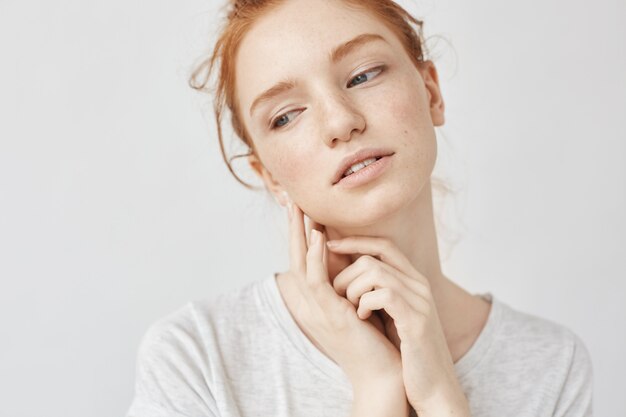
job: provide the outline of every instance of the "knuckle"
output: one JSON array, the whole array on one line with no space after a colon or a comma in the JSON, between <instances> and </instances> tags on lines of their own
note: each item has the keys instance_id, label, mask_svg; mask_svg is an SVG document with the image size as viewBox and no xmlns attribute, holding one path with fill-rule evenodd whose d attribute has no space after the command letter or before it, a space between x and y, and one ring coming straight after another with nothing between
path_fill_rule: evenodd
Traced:
<instances>
[{"instance_id":1,"label":"knuckle","mask_svg":"<svg viewBox=\"0 0 626 417\"><path fill-rule=\"evenodd\" d=\"M393 303L396 299L396 295L391 289L387 288L380 289L381 293L381 298L382 298L384 302Z\"/></svg>"},{"instance_id":2,"label":"knuckle","mask_svg":"<svg viewBox=\"0 0 626 417\"><path fill-rule=\"evenodd\" d=\"M376 277L379 277L383 275L385 271L385 269L382 264L376 262L372 264L370 268Z\"/></svg>"},{"instance_id":3,"label":"knuckle","mask_svg":"<svg viewBox=\"0 0 626 417\"><path fill-rule=\"evenodd\" d=\"M353 304L357 303L358 301L358 300L355 294L355 290L351 287L349 287L346 291L346 298Z\"/></svg>"},{"instance_id":4,"label":"knuckle","mask_svg":"<svg viewBox=\"0 0 626 417\"><path fill-rule=\"evenodd\" d=\"M367 254L359 257L356 262L368 268L370 268L375 262L374 263L374 259L371 255L367 255Z\"/></svg>"},{"instance_id":5,"label":"knuckle","mask_svg":"<svg viewBox=\"0 0 626 417\"><path fill-rule=\"evenodd\" d=\"M381 301L386 301L389 295L389 293L388 295L389 289L385 287L384 287L376 289L376 293L377 297L381 299Z\"/></svg>"},{"instance_id":6,"label":"knuckle","mask_svg":"<svg viewBox=\"0 0 626 417\"><path fill-rule=\"evenodd\" d=\"M368 255L363 255L359 257L354 261L353 265L357 265L361 266L362 264L364 267L366 260L366 256Z\"/></svg>"},{"instance_id":7,"label":"knuckle","mask_svg":"<svg viewBox=\"0 0 626 417\"><path fill-rule=\"evenodd\" d=\"M347 295L347 289L341 286L337 286L333 288L336 294L342 297Z\"/></svg>"}]
</instances>

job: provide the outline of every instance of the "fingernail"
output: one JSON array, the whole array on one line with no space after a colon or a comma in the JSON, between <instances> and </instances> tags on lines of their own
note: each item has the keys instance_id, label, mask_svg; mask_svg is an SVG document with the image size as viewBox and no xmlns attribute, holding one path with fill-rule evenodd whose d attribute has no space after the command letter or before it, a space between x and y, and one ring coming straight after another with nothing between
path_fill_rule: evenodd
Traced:
<instances>
[{"instance_id":1,"label":"fingernail","mask_svg":"<svg viewBox=\"0 0 626 417\"><path fill-rule=\"evenodd\" d=\"M292 204L292 200L291 199L285 190L284 192L283 190L282 194L283 200L286 201L288 207L291 208Z\"/></svg>"},{"instance_id":2,"label":"fingernail","mask_svg":"<svg viewBox=\"0 0 626 417\"><path fill-rule=\"evenodd\" d=\"M340 243L334 240L330 240L328 241L327 242L327 246L331 248L337 247L339 244Z\"/></svg>"},{"instance_id":3,"label":"fingernail","mask_svg":"<svg viewBox=\"0 0 626 417\"><path fill-rule=\"evenodd\" d=\"M312 229L311 232L311 242L312 244L316 244L317 243L319 238L320 232L315 229Z\"/></svg>"},{"instance_id":4,"label":"fingernail","mask_svg":"<svg viewBox=\"0 0 626 417\"><path fill-rule=\"evenodd\" d=\"M293 205L291 200L286 192L287 191L282 191L282 200L286 202L288 215L289 215L289 219L291 219L293 215Z\"/></svg>"}]
</instances>

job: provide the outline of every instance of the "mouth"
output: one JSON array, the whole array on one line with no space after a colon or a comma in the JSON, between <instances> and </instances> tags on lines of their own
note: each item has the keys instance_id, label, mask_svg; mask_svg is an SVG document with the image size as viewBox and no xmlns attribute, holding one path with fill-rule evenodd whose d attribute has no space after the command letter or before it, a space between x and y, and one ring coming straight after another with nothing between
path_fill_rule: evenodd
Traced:
<instances>
[{"instance_id":1,"label":"mouth","mask_svg":"<svg viewBox=\"0 0 626 417\"><path fill-rule=\"evenodd\" d=\"M344 178L359 172L362 169L386 156L393 155L395 152L385 148L364 148L355 153L344 158L339 167L335 173L332 184L335 185Z\"/></svg>"}]
</instances>

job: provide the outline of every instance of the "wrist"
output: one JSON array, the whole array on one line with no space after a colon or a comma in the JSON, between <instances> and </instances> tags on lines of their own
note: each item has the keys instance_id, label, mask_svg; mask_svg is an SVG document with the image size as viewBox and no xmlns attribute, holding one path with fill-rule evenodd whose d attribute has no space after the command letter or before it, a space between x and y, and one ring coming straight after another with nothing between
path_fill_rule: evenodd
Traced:
<instances>
[{"instance_id":1,"label":"wrist","mask_svg":"<svg viewBox=\"0 0 626 417\"><path fill-rule=\"evenodd\" d=\"M420 417L471 417L471 413L467 399L462 390L461 391L447 392L441 392L429 399L418 404L412 405Z\"/></svg>"},{"instance_id":2,"label":"wrist","mask_svg":"<svg viewBox=\"0 0 626 417\"><path fill-rule=\"evenodd\" d=\"M378 381L364 385L353 385L353 400L351 416L357 417L405 417L409 415L410 405L406 397L406 393L402 381L398 382L394 380Z\"/></svg>"}]
</instances>

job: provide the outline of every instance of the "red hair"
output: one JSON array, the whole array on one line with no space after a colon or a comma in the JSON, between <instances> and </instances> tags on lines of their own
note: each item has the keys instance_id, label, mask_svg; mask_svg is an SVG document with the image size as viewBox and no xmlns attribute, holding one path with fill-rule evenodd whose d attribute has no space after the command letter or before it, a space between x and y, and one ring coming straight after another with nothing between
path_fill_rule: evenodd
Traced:
<instances>
[{"instance_id":1,"label":"red hair","mask_svg":"<svg viewBox=\"0 0 626 417\"><path fill-rule=\"evenodd\" d=\"M230 171L241 184L248 188L254 188L241 180L233 170L230 162L235 158L253 154L260 160L259 156L241 118L235 92L235 57L239 46L253 22L286 0L232 0L227 6L227 18L211 55L202 61L192 72L189 79L189 84L194 90L211 92L208 86L210 77L216 63L219 62L219 73L214 95L214 111L221 154ZM423 49L422 21L415 18L392 0L343 0L349 5L369 12L378 18L397 36L416 68L425 61ZM225 105L231 113L231 124L236 135L249 149L248 153L227 159L224 148L221 124Z\"/></svg>"}]
</instances>

